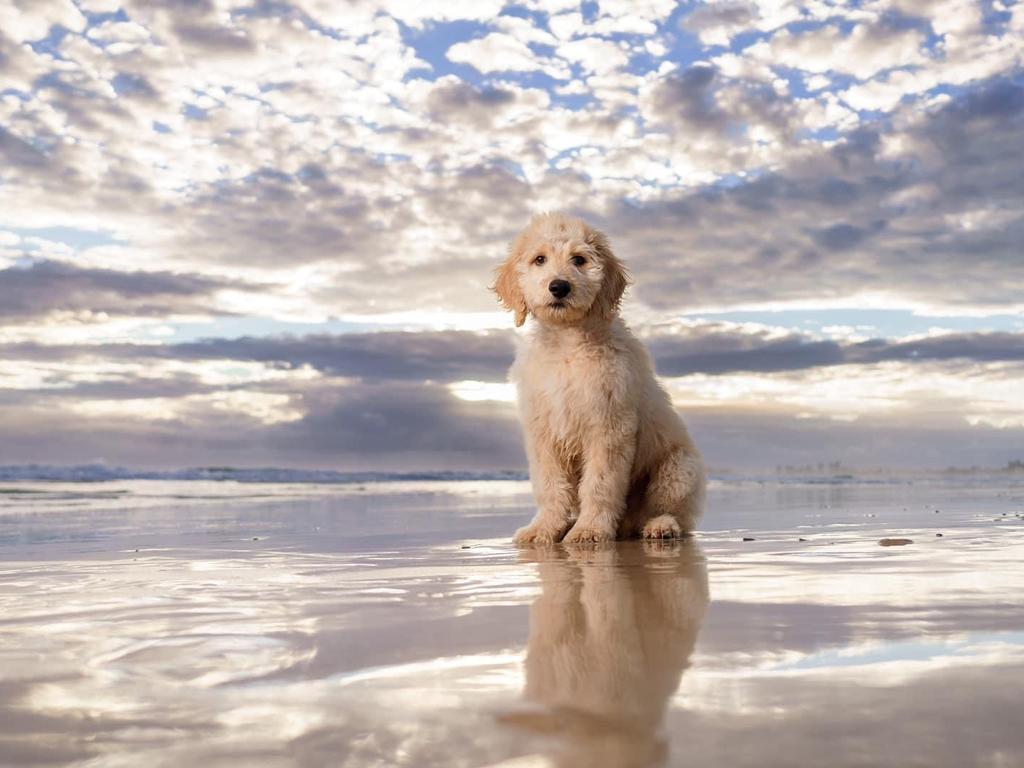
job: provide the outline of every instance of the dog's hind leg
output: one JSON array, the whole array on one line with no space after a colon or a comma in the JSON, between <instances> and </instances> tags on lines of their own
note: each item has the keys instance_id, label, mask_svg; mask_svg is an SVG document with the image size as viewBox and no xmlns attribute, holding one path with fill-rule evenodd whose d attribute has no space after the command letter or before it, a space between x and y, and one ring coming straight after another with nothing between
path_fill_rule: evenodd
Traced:
<instances>
[{"instance_id":1,"label":"dog's hind leg","mask_svg":"<svg viewBox=\"0 0 1024 768\"><path fill-rule=\"evenodd\" d=\"M703 510L706 481L705 469L699 454L691 450L678 448L666 456L651 472L645 495L645 512L646 518L641 533L644 538L672 538L691 532Z\"/></svg>"}]
</instances>

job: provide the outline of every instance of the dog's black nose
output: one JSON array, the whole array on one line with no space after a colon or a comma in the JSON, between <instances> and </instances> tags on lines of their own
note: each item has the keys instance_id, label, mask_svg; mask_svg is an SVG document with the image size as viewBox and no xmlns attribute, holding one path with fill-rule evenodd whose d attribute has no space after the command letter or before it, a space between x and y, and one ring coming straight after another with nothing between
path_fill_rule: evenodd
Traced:
<instances>
[{"instance_id":1,"label":"dog's black nose","mask_svg":"<svg viewBox=\"0 0 1024 768\"><path fill-rule=\"evenodd\" d=\"M567 280L555 279L550 282L549 287L550 292L556 299L564 299L571 291L571 285Z\"/></svg>"}]
</instances>

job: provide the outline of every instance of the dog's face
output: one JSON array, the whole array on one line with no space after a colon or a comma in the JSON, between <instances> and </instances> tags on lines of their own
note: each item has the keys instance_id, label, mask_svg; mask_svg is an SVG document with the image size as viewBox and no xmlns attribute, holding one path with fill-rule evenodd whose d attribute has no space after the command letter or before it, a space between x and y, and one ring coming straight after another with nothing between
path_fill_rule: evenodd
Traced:
<instances>
[{"instance_id":1,"label":"dog's face","mask_svg":"<svg viewBox=\"0 0 1024 768\"><path fill-rule=\"evenodd\" d=\"M508 258L497 270L494 289L504 307L514 312L516 325L521 326L529 313L541 322L552 324L574 324L594 315L609 319L614 315L628 280L625 269L612 252L604 235L578 219L558 214L541 214L533 218L530 223L511 243Z\"/></svg>"}]
</instances>

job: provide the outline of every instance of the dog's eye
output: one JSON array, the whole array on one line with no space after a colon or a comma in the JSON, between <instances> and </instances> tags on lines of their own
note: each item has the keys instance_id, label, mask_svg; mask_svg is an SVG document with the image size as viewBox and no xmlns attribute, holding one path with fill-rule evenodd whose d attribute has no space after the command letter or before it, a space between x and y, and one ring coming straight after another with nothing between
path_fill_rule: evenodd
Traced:
<instances>
[{"instance_id":1,"label":"dog's eye","mask_svg":"<svg viewBox=\"0 0 1024 768\"><path fill-rule=\"evenodd\" d=\"M570 260L573 265L578 266L582 266L587 262L584 256L578 255L574 255Z\"/></svg>"},{"instance_id":2,"label":"dog's eye","mask_svg":"<svg viewBox=\"0 0 1024 768\"><path fill-rule=\"evenodd\" d=\"M546 256L542 254L538 254L533 260L533 264L538 265L543 265L546 261Z\"/></svg>"}]
</instances>

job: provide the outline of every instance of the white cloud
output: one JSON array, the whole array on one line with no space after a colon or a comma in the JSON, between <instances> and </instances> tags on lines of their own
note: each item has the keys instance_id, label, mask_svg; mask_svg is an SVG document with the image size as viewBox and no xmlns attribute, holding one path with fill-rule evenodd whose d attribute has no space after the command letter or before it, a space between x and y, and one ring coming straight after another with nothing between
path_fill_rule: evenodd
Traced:
<instances>
[{"instance_id":1,"label":"white cloud","mask_svg":"<svg viewBox=\"0 0 1024 768\"><path fill-rule=\"evenodd\" d=\"M936 34L942 35L979 32L982 21L981 4L975 0L877 0L866 5L864 10L880 15L894 11L911 16L929 20Z\"/></svg>"},{"instance_id":2,"label":"white cloud","mask_svg":"<svg viewBox=\"0 0 1024 768\"><path fill-rule=\"evenodd\" d=\"M18 41L32 42L45 38L53 27L58 25L75 32L83 30L86 24L85 18L71 0L16 0L0 5L0 30Z\"/></svg>"},{"instance_id":3,"label":"white cloud","mask_svg":"<svg viewBox=\"0 0 1024 768\"><path fill-rule=\"evenodd\" d=\"M519 17L501 15L492 20L492 24L498 31L506 33L525 43L533 43L548 46L558 45L558 37L545 30L541 29L530 20Z\"/></svg>"},{"instance_id":4,"label":"white cloud","mask_svg":"<svg viewBox=\"0 0 1024 768\"><path fill-rule=\"evenodd\" d=\"M457 43L449 48L446 55L448 59L454 62L467 64L484 73L499 72L522 72L539 71L548 74L557 79L567 79L570 75L569 69L559 62L539 56L529 49L526 44L508 34L494 32L475 40Z\"/></svg>"},{"instance_id":5,"label":"white cloud","mask_svg":"<svg viewBox=\"0 0 1024 768\"><path fill-rule=\"evenodd\" d=\"M557 50L558 55L582 66L584 72L594 72L600 74L607 74L625 66L629 60L628 56L616 43L598 38L589 37L562 43Z\"/></svg>"},{"instance_id":6,"label":"white cloud","mask_svg":"<svg viewBox=\"0 0 1024 768\"><path fill-rule=\"evenodd\" d=\"M246 390L233 390L205 395L190 395L178 398L143 398L110 400L96 399L79 399L67 403L66 407L71 415L84 417L88 420L107 421L114 420L138 420L144 422L158 422L177 421L194 424L207 418L210 412L219 412L235 416L244 415L249 419L265 425L271 425L299 421L305 413L293 406L290 395Z\"/></svg>"},{"instance_id":7,"label":"white cloud","mask_svg":"<svg viewBox=\"0 0 1024 768\"><path fill-rule=\"evenodd\" d=\"M794 22L820 21L831 18L854 19L865 15L849 7L816 0L759 0L755 2L748 0L706 0L681 19L681 27L697 34L704 45L727 46L741 32L748 31L771 32Z\"/></svg>"},{"instance_id":8,"label":"white cloud","mask_svg":"<svg viewBox=\"0 0 1024 768\"><path fill-rule=\"evenodd\" d=\"M1017 309L1022 288L1012 268L1020 240L1017 90L994 78L1020 68L1024 11L979 28L974 7L950 1L939 19L924 2L870 3L857 9L821 2L709 3L694 30L706 43L726 41L743 28L771 34L742 52L693 51L693 61L654 61L649 72L626 72L631 52L665 57L675 30L658 31L674 11L674 3L603 2L587 25L576 2L528 3L551 14L549 23L499 15L502 4L301 1L295 16L230 13L241 4L226 0L183 17L165 3L125 0L128 20L83 27L68 3L8 4L3 10L0 87L16 89L0 102L0 269L44 257L68 268L102 271L103 305L41 287L50 315L7 319L0 331L4 343L78 344L134 340L157 345L185 321L222 333L225 312L267 323L333 321L377 328L501 328L507 326L486 286L509 238L533 211L559 207L585 213L607 228L637 277L626 304L631 315L658 319L696 308L867 306L1003 313ZM824 406L797 400L804 378L690 381L705 402L763 407L778 386L787 409L827 419L877 416L850 405L838 379L807 379ZM118 314L118 279L139 268L226 284L197 301L175 299L148 316ZM433 21L473 18L489 25L483 38L450 40L449 59L476 69L466 80L437 72L411 44ZM1013 402L992 368L977 380L992 384L993 402L955 397L978 424L1010 424ZM33 227L67 227L110 234L118 242L83 248L13 231ZM22 387L81 381L81 372L14 367L3 380ZM11 40L44 33L63 13L78 31L63 36L54 55ZM443 396L467 404L502 393L473 383ZM231 398L193 403L182 417L242 406ZM269 395L294 394L302 383L286 379L259 382ZM894 408L914 409L915 394L893 389ZM892 112L889 121L863 122L856 110ZM796 19L814 22L800 31L772 31ZM964 94L933 95L940 84L963 85ZM942 39L931 49L922 39L929 23ZM622 44L602 35L640 35ZM893 27L891 11L911 19ZM203 387L226 388L204 374Z\"/></svg>"},{"instance_id":9,"label":"white cloud","mask_svg":"<svg viewBox=\"0 0 1024 768\"><path fill-rule=\"evenodd\" d=\"M295 0L296 4L320 24L354 35L373 25L378 14L382 13L395 18L415 28L421 28L431 21L474 20L483 22L495 18L505 4L505 0L476 0L471 3L454 3L443 0L353 0L341 4L333 0Z\"/></svg>"},{"instance_id":10,"label":"white cloud","mask_svg":"<svg viewBox=\"0 0 1024 768\"><path fill-rule=\"evenodd\" d=\"M600 17L587 26L587 33L597 35L609 36L616 35L643 35L648 36L656 34L658 28L656 23L650 19L635 15L628 14L616 16L607 15Z\"/></svg>"},{"instance_id":11,"label":"white cloud","mask_svg":"<svg viewBox=\"0 0 1024 768\"><path fill-rule=\"evenodd\" d=\"M109 21L104 23L90 27L87 32L87 36L91 39L100 41L108 44L117 43L139 44L151 40L151 35L148 29L134 22Z\"/></svg>"},{"instance_id":12,"label":"white cloud","mask_svg":"<svg viewBox=\"0 0 1024 768\"><path fill-rule=\"evenodd\" d=\"M836 413L853 418L888 414L923 417L930 411L958 415L967 424L969 416L984 415L988 424L1016 417L1020 427L1020 414L1024 412L1024 396L1016 384L1022 372L1019 366L992 365L952 366L937 364L910 364L893 362L866 366L849 365L825 369L774 374L748 373L710 376L696 375L667 381L667 386L678 408L693 408L727 402L732 407L784 409L822 419Z\"/></svg>"},{"instance_id":13,"label":"white cloud","mask_svg":"<svg viewBox=\"0 0 1024 768\"><path fill-rule=\"evenodd\" d=\"M576 34L582 31L584 27L582 15L577 11L571 11L550 16L548 20L548 24L551 30L558 39L563 40L568 40Z\"/></svg>"},{"instance_id":14,"label":"white cloud","mask_svg":"<svg viewBox=\"0 0 1024 768\"><path fill-rule=\"evenodd\" d=\"M822 75L813 75L813 76L806 78L806 86L809 91L816 91L828 88L831 84L831 80L829 78Z\"/></svg>"},{"instance_id":15,"label":"white cloud","mask_svg":"<svg viewBox=\"0 0 1024 768\"><path fill-rule=\"evenodd\" d=\"M453 395L460 399L473 402L484 401L510 403L515 401L516 395L514 384L504 382L488 382L473 380L466 380L449 384L449 389Z\"/></svg>"},{"instance_id":16,"label":"white cloud","mask_svg":"<svg viewBox=\"0 0 1024 768\"><path fill-rule=\"evenodd\" d=\"M551 15L557 14L568 11L577 10L580 8L580 0L523 0L522 5L528 9L542 12Z\"/></svg>"},{"instance_id":17,"label":"white cloud","mask_svg":"<svg viewBox=\"0 0 1024 768\"><path fill-rule=\"evenodd\" d=\"M837 26L826 26L813 30L795 33L784 30L776 33L766 42L756 43L743 52L771 66L781 65L817 74L832 72L851 74L861 79L870 77L883 70L918 64L924 60L922 49L925 37L917 30L892 29L882 26L863 23L855 25L849 34L844 34Z\"/></svg>"},{"instance_id":18,"label":"white cloud","mask_svg":"<svg viewBox=\"0 0 1024 768\"><path fill-rule=\"evenodd\" d=\"M673 0L599 0L598 5L600 15L606 15L616 19L625 18L637 18L650 21L662 20L668 17L676 7L677 3Z\"/></svg>"}]
</instances>

